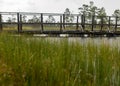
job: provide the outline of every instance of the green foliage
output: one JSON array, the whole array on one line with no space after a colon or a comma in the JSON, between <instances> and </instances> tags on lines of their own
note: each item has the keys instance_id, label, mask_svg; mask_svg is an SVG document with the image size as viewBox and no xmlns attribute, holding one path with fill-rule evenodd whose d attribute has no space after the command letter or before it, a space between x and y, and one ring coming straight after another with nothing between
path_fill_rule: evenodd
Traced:
<instances>
[{"instance_id":1,"label":"green foliage","mask_svg":"<svg viewBox=\"0 0 120 86\"><path fill-rule=\"evenodd\" d=\"M33 16L30 20L29 18L27 22L30 23L40 23L41 21L41 17L37 16L38 15L33 15ZM23 22L26 22L26 17L28 16L23 16Z\"/></svg>"},{"instance_id":2,"label":"green foliage","mask_svg":"<svg viewBox=\"0 0 120 86\"><path fill-rule=\"evenodd\" d=\"M81 44L77 42L71 42L66 38L58 40L54 40L45 38L37 38L26 36L17 36L19 37L4 34L0 34L0 65L0 85L3 86L120 86L120 74L119 69L120 71L120 65L119 61L120 57L120 51L118 47L117 46L112 48L108 45L104 44L98 45L89 42L84 44Z\"/></svg>"},{"instance_id":3,"label":"green foliage","mask_svg":"<svg viewBox=\"0 0 120 86\"><path fill-rule=\"evenodd\" d=\"M54 17L51 15L49 15L46 21L46 23L55 23L56 22Z\"/></svg>"},{"instance_id":4,"label":"green foliage","mask_svg":"<svg viewBox=\"0 0 120 86\"><path fill-rule=\"evenodd\" d=\"M92 23L91 19L92 21L92 16L98 16L98 18L96 18L101 20L101 16L104 17L103 20L104 23L108 22L107 17L104 16L108 16L107 15L104 7L100 8L96 6L95 6L93 1L90 1L89 5L85 4L82 5L82 7L78 8L79 12L80 15L84 15L86 17L85 21L89 23ZM96 21L97 23L97 20Z\"/></svg>"},{"instance_id":5,"label":"green foliage","mask_svg":"<svg viewBox=\"0 0 120 86\"><path fill-rule=\"evenodd\" d=\"M120 9L116 9L112 15L113 16L117 17L117 21L120 21Z\"/></svg>"},{"instance_id":6,"label":"green foliage","mask_svg":"<svg viewBox=\"0 0 120 86\"><path fill-rule=\"evenodd\" d=\"M91 17L90 16L98 15L96 16L106 16L105 8L104 7L100 8L99 8L96 6L95 6L93 1L91 1L90 0L89 5L85 4L82 5L82 7L78 8L79 12L79 14L87 16Z\"/></svg>"},{"instance_id":7,"label":"green foliage","mask_svg":"<svg viewBox=\"0 0 120 86\"><path fill-rule=\"evenodd\" d=\"M72 23L74 20L74 15L73 17L72 13L69 8L66 8L64 13L65 17L65 22L68 23Z\"/></svg>"}]
</instances>

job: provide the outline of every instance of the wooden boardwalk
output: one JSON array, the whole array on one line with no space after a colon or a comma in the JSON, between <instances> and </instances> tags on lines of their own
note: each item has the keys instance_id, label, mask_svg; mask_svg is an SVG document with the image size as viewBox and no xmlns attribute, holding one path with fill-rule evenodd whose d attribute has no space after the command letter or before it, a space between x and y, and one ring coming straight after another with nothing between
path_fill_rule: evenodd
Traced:
<instances>
[{"instance_id":1,"label":"wooden boardwalk","mask_svg":"<svg viewBox=\"0 0 120 86\"><path fill-rule=\"evenodd\" d=\"M69 36L83 36L87 34L89 36L119 36L120 34L120 24L119 17L113 16L91 16L89 19L87 16L76 14L70 14L70 15L66 14L50 13L35 13L19 12L0 12L0 31L5 31L19 33L37 34L41 34L56 35L56 36L62 34L69 34ZM24 29L25 24L27 26L28 24L29 28L34 27L38 29ZM67 18L70 18L71 15L75 18L72 21L68 21ZM5 30L5 28L8 28L12 26L15 26L16 29L9 29ZM68 29L68 28L72 28L73 29ZM47 27L48 29L45 28ZM32 19L31 17L32 15Z\"/></svg>"}]
</instances>

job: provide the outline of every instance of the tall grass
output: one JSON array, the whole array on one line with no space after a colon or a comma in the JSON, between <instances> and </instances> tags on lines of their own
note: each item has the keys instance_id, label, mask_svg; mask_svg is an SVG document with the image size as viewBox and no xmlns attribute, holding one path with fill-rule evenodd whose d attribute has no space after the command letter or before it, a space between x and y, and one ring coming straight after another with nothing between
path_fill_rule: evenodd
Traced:
<instances>
[{"instance_id":1,"label":"tall grass","mask_svg":"<svg viewBox=\"0 0 120 86\"><path fill-rule=\"evenodd\" d=\"M51 41L44 38L35 38L27 36L23 36L17 37L9 35L3 34L1 34L0 37L0 85L3 86L120 86L120 51L118 47L117 46L112 48L108 45L103 44L99 45L97 45L87 42L89 43L84 44L84 45L77 42L76 43L70 42L66 39L65 39L58 41L51 40L53 41Z\"/></svg>"}]
</instances>

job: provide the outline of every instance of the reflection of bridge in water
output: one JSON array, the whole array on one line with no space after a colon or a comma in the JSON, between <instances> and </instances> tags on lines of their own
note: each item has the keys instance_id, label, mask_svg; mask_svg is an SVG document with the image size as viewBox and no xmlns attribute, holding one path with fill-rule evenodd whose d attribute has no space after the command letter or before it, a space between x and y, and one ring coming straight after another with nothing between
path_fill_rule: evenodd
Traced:
<instances>
[{"instance_id":1,"label":"reflection of bridge in water","mask_svg":"<svg viewBox=\"0 0 120 86\"><path fill-rule=\"evenodd\" d=\"M120 34L120 18L115 16L92 16L90 17L82 15L76 14L67 14L49 13L37 13L19 12L0 12L0 30L3 31L13 32L22 33L40 34L58 35L63 34L69 34L69 36L85 36L83 35L92 36L119 36Z\"/></svg>"}]
</instances>

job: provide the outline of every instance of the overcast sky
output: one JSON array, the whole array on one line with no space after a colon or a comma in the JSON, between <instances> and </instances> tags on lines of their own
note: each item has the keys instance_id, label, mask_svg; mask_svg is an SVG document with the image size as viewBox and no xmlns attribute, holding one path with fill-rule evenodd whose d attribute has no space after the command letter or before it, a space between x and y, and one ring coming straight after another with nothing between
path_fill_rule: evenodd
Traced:
<instances>
[{"instance_id":1,"label":"overcast sky","mask_svg":"<svg viewBox=\"0 0 120 86\"><path fill-rule=\"evenodd\" d=\"M0 11L3 12L8 11L8 12L12 11L25 12L35 12L50 13L52 12L57 13L63 13L65 9L65 8L69 8L72 12L73 10L73 13L78 13L78 8L82 6L82 4L89 4L89 1L94 1L94 2L97 7L105 7L106 11L108 15L111 15L115 9L120 9L120 0L114 0L116 1L112 0L0 0Z\"/></svg>"}]
</instances>

